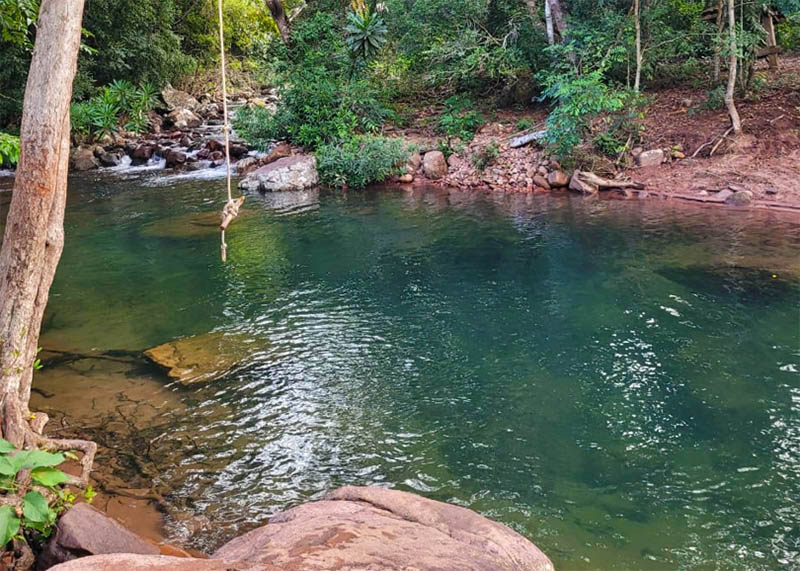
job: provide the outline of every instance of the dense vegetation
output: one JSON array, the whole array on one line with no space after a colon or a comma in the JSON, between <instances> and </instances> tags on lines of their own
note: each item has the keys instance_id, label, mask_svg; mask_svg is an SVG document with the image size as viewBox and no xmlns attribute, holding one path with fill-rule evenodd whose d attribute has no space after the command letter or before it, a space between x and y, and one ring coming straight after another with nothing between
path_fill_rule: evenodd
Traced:
<instances>
[{"instance_id":1,"label":"dense vegetation","mask_svg":"<svg viewBox=\"0 0 800 571\"><path fill-rule=\"evenodd\" d=\"M582 141L590 141L599 152L613 155L635 143L647 102L641 92L663 85L684 83L707 88L709 105L722 106L730 47L723 0L580 0L541 2L530 0L388 0L381 2L330 0L289 1L225 0L226 47L231 56L231 77L235 87L276 86L283 100L275 116L263 109L246 110L237 119L237 128L257 145L282 137L313 150L345 142L350 149L355 136L376 145L375 136L387 122L402 126L419 102L446 102L437 121L446 153L469 138L485 119L472 102L481 101L484 113L494 106L524 106L540 101L554 106L548 122L548 142L556 154L567 155ZM102 134L120 126L137 132L147 128L145 102L126 109L127 101L112 101L121 80L129 91L136 85L147 91L144 100L168 81L197 92L214 91L218 44L214 2L191 0L87 0L73 118L78 131ZM756 94L762 79L753 71L758 51L767 38L761 19L768 9L778 15L777 42L786 50L797 49L800 36L800 0L733 0L736 15L737 97ZM0 69L0 126L13 133L17 127L26 72L35 33L36 0L0 0L0 46L4 64ZM287 36L283 39L269 11L277 3L288 16L283 24ZM640 66L637 62L637 29L640 37Z\"/></svg>"}]
</instances>

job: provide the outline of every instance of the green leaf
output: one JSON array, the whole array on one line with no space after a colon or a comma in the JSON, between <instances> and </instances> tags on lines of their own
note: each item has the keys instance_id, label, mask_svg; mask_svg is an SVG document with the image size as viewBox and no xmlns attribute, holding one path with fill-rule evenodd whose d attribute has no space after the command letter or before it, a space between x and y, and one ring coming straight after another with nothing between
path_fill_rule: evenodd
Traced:
<instances>
[{"instance_id":1,"label":"green leaf","mask_svg":"<svg viewBox=\"0 0 800 571\"><path fill-rule=\"evenodd\" d=\"M31 474L33 480L46 487L54 487L67 481L68 477L63 471L50 467L41 467L33 470Z\"/></svg>"},{"instance_id":2,"label":"green leaf","mask_svg":"<svg viewBox=\"0 0 800 571\"><path fill-rule=\"evenodd\" d=\"M18 471L24 468L34 469L41 467L57 466L65 461L63 454L59 453L52 453L39 450L34 450L30 451L20 451L10 459Z\"/></svg>"},{"instance_id":3,"label":"green leaf","mask_svg":"<svg viewBox=\"0 0 800 571\"><path fill-rule=\"evenodd\" d=\"M54 511L49 506L47 501L41 493L34 491L29 491L23 498L23 516L26 522L41 523L48 523L54 520L56 515Z\"/></svg>"},{"instance_id":4,"label":"green leaf","mask_svg":"<svg viewBox=\"0 0 800 571\"><path fill-rule=\"evenodd\" d=\"M5 456L0 456L0 475L9 476L14 476L18 471L14 464L10 458Z\"/></svg>"},{"instance_id":5,"label":"green leaf","mask_svg":"<svg viewBox=\"0 0 800 571\"><path fill-rule=\"evenodd\" d=\"M1 546L5 546L19 531L20 521L12 507L8 505L0 506L0 538Z\"/></svg>"},{"instance_id":6,"label":"green leaf","mask_svg":"<svg viewBox=\"0 0 800 571\"><path fill-rule=\"evenodd\" d=\"M0 454L7 454L16 450L16 447L8 441L4 439L0 439Z\"/></svg>"}]
</instances>

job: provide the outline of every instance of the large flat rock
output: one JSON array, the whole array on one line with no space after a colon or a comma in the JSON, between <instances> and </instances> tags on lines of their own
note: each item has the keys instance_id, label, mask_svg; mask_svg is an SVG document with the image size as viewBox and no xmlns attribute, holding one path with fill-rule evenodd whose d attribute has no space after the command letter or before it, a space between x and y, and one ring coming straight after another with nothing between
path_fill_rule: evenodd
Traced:
<instances>
[{"instance_id":1,"label":"large flat rock","mask_svg":"<svg viewBox=\"0 0 800 571\"><path fill-rule=\"evenodd\" d=\"M205 334L183 338L163 344L145 351L144 355L156 364L165 369L169 377L187 385L195 383L214 380L224 375L250 355L256 341L244 334L232 334L221 332L212 332Z\"/></svg>"},{"instance_id":2,"label":"large flat rock","mask_svg":"<svg viewBox=\"0 0 800 571\"><path fill-rule=\"evenodd\" d=\"M239 183L239 188L252 191L270 192L289 191L300 191L315 187L319 184L319 179L316 164L316 158L312 155L294 155L279 159L269 164L247 174Z\"/></svg>"},{"instance_id":3,"label":"large flat rock","mask_svg":"<svg viewBox=\"0 0 800 571\"><path fill-rule=\"evenodd\" d=\"M489 520L467 509L435 501L405 492L371 487L343 487L330 494L322 501L302 505L276 515L268 525L254 530L224 545L211 557L234 561L247 561L284 570L321 571L391 570L446 571L553 571L553 564L534 544L504 525Z\"/></svg>"},{"instance_id":4,"label":"large flat rock","mask_svg":"<svg viewBox=\"0 0 800 571\"><path fill-rule=\"evenodd\" d=\"M234 562L216 559L181 558L168 556L156 555L115 554L86 557L60 564L50 568L53 571L198 571L279 571L278 568L257 565L244 562Z\"/></svg>"}]
</instances>

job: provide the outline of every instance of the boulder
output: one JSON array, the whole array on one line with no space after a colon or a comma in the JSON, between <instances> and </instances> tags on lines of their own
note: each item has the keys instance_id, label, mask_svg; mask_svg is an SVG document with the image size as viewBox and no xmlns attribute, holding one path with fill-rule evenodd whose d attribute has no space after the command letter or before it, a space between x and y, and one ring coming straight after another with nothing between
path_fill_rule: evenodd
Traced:
<instances>
[{"instance_id":1,"label":"boulder","mask_svg":"<svg viewBox=\"0 0 800 571\"><path fill-rule=\"evenodd\" d=\"M208 159L213 162L218 161L224 161L225 157L224 153L221 151L213 151L208 154Z\"/></svg>"},{"instance_id":2,"label":"boulder","mask_svg":"<svg viewBox=\"0 0 800 571\"><path fill-rule=\"evenodd\" d=\"M644 167L655 166L659 165L665 161L665 154L663 150L659 149L651 149L653 150L641 151L635 158L637 166Z\"/></svg>"},{"instance_id":3,"label":"boulder","mask_svg":"<svg viewBox=\"0 0 800 571\"><path fill-rule=\"evenodd\" d=\"M419 168L422 165L423 159L421 154L417 152L412 153L406 165L406 169L408 173L412 174L416 173Z\"/></svg>"},{"instance_id":4,"label":"boulder","mask_svg":"<svg viewBox=\"0 0 800 571\"><path fill-rule=\"evenodd\" d=\"M174 150L170 150L166 152L165 161L165 168L177 168L182 167L186 163L187 159L187 155L183 152L178 151Z\"/></svg>"},{"instance_id":5,"label":"boulder","mask_svg":"<svg viewBox=\"0 0 800 571\"><path fill-rule=\"evenodd\" d=\"M169 111L173 111L179 109L186 109L192 111L196 110L200 104L193 96L184 91L177 90L168 85L162 91L161 95Z\"/></svg>"},{"instance_id":6,"label":"boulder","mask_svg":"<svg viewBox=\"0 0 800 571\"><path fill-rule=\"evenodd\" d=\"M241 561L262 565L264 569L300 569L304 571L361 570L468 571L554 571L553 563L536 546L506 526L492 521L465 508L434 501L409 493L379 488L347 486L336 490L321 501L301 505L274 516L269 523L229 542L212 555L212 560Z\"/></svg>"},{"instance_id":7,"label":"boulder","mask_svg":"<svg viewBox=\"0 0 800 571\"><path fill-rule=\"evenodd\" d=\"M161 555L139 555L125 554L102 555L86 557L51 567L51 571L110 571L115 570L126 571L279 571L274 567L266 567L249 563L214 559L185 558Z\"/></svg>"},{"instance_id":8,"label":"boulder","mask_svg":"<svg viewBox=\"0 0 800 571\"><path fill-rule=\"evenodd\" d=\"M725 203L730 205L737 206L745 206L749 205L752 201L754 196L752 192L748 190L737 190L731 195L726 198Z\"/></svg>"},{"instance_id":9,"label":"boulder","mask_svg":"<svg viewBox=\"0 0 800 571\"><path fill-rule=\"evenodd\" d=\"M547 179L542 175L537 173L532 177L532 181L535 186L541 187L547 190L552 189Z\"/></svg>"},{"instance_id":10,"label":"boulder","mask_svg":"<svg viewBox=\"0 0 800 571\"><path fill-rule=\"evenodd\" d=\"M157 134L158 134L162 131L163 119L161 115L154 111L150 111L148 114L148 118L151 132Z\"/></svg>"},{"instance_id":11,"label":"boulder","mask_svg":"<svg viewBox=\"0 0 800 571\"><path fill-rule=\"evenodd\" d=\"M39 558L39 564L44 568L83 556L116 553L155 555L159 553L159 548L143 539L103 513L85 503L79 503L67 511L58 522L55 533L45 546Z\"/></svg>"},{"instance_id":12,"label":"boulder","mask_svg":"<svg viewBox=\"0 0 800 571\"><path fill-rule=\"evenodd\" d=\"M292 152L290 145L284 142L282 142L273 146L269 152L260 159L261 165L266 165L276 161L282 158L290 156Z\"/></svg>"},{"instance_id":13,"label":"boulder","mask_svg":"<svg viewBox=\"0 0 800 571\"><path fill-rule=\"evenodd\" d=\"M202 123L202 120L190 110L185 108L177 109L171 112L167 115L167 119L170 120L175 128L180 130L199 127Z\"/></svg>"},{"instance_id":14,"label":"boulder","mask_svg":"<svg viewBox=\"0 0 800 571\"><path fill-rule=\"evenodd\" d=\"M242 175L252 171L259 167L259 160L254 157L246 157L236 162L236 170L238 174Z\"/></svg>"},{"instance_id":15,"label":"boulder","mask_svg":"<svg viewBox=\"0 0 800 571\"><path fill-rule=\"evenodd\" d=\"M119 153L113 152L105 152L100 155L99 160L101 165L105 167L111 167L119 165L121 161L121 157Z\"/></svg>"},{"instance_id":16,"label":"boulder","mask_svg":"<svg viewBox=\"0 0 800 571\"><path fill-rule=\"evenodd\" d=\"M137 165L146 164L151 158L155 151L155 146L146 143L140 145L135 149L131 155L133 165Z\"/></svg>"},{"instance_id":17,"label":"boulder","mask_svg":"<svg viewBox=\"0 0 800 571\"><path fill-rule=\"evenodd\" d=\"M403 183L410 183L414 181L414 175L410 173L406 173L398 177L398 182Z\"/></svg>"},{"instance_id":18,"label":"boulder","mask_svg":"<svg viewBox=\"0 0 800 571\"><path fill-rule=\"evenodd\" d=\"M247 154L248 150L247 146L243 144L234 142L230 142L229 147L229 151L232 158L238 158ZM225 150L224 141L211 138L206 145L209 151L212 152L218 151L224 154Z\"/></svg>"},{"instance_id":19,"label":"boulder","mask_svg":"<svg viewBox=\"0 0 800 571\"><path fill-rule=\"evenodd\" d=\"M726 188L716 193L714 198L719 202L726 202L735 192Z\"/></svg>"},{"instance_id":20,"label":"boulder","mask_svg":"<svg viewBox=\"0 0 800 571\"><path fill-rule=\"evenodd\" d=\"M448 173L448 166L444 154L440 151L430 151L425 154L423 158L423 169L426 177L432 180L437 180L442 178Z\"/></svg>"},{"instance_id":21,"label":"boulder","mask_svg":"<svg viewBox=\"0 0 800 571\"><path fill-rule=\"evenodd\" d=\"M314 155L295 155L277 160L250 173L239 182L239 188L246 190L268 192L296 190L304 190L318 185L319 179Z\"/></svg>"},{"instance_id":22,"label":"boulder","mask_svg":"<svg viewBox=\"0 0 800 571\"><path fill-rule=\"evenodd\" d=\"M93 148L84 146L80 146L72 150L70 158L71 168L76 171L86 171L98 168L98 163L94 154Z\"/></svg>"},{"instance_id":23,"label":"boulder","mask_svg":"<svg viewBox=\"0 0 800 571\"><path fill-rule=\"evenodd\" d=\"M569 185L570 178L565 172L559 169L556 169L549 173L547 177L547 181L550 187L563 187Z\"/></svg>"},{"instance_id":24,"label":"boulder","mask_svg":"<svg viewBox=\"0 0 800 571\"><path fill-rule=\"evenodd\" d=\"M214 380L224 375L249 355L254 340L240 334L226 334L222 332L213 332L196 336L183 338L160 345L144 352L145 357L165 369L169 377L185 385ZM218 231L219 217L215 215L214 231Z\"/></svg>"},{"instance_id":25,"label":"boulder","mask_svg":"<svg viewBox=\"0 0 800 571\"><path fill-rule=\"evenodd\" d=\"M187 163L187 171L197 171L212 167L211 166L211 161L207 160L195 160L195 161Z\"/></svg>"}]
</instances>

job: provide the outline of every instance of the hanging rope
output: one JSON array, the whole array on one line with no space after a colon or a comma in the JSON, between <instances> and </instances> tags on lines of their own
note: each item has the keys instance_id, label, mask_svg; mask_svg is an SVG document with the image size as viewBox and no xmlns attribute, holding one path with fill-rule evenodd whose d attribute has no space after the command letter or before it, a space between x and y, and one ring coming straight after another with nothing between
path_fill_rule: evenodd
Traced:
<instances>
[{"instance_id":1,"label":"hanging rope","mask_svg":"<svg viewBox=\"0 0 800 571\"><path fill-rule=\"evenodd\" d=\"M227 260L227 245L225 239L225 232L230 223L238 216L240 208L245 199L245 195L236 200L232 199L231 180L231 169L229 135L229 123L227 103L226 70L223 23L223 0L218 0L219 37L221 69L221 77L223 101L223 113L224 135L226 166L227 203L222 211L222 221L220 225L221 233L221 257L223 264Z\"/></svg>"}]
</instances>

